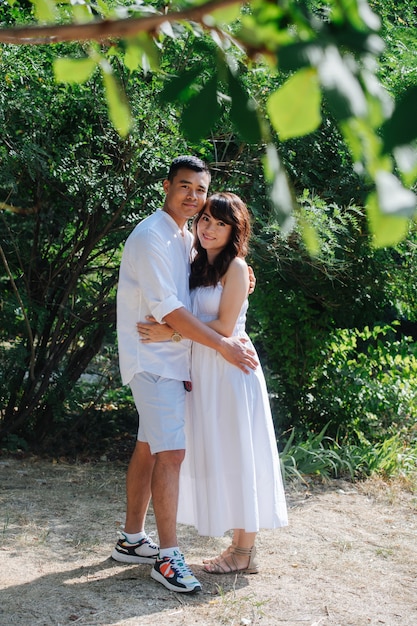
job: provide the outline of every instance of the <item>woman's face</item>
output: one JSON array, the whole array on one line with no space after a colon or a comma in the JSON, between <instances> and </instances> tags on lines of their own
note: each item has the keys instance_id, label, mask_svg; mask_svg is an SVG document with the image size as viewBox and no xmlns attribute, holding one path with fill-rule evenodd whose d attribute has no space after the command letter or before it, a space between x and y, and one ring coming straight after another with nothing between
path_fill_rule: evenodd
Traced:
<instances>
[{"instance_id":1,"label":"woman's face","mask_svg":"<svg viewBox=\"0 0 417 626\"><path fill-rule=\"evenodd\" d=\"M222 251L229 242L232 232L232 226L212 216L209 206L204 211L197 224L197 236L201 245L207 252L209 261Z\"/></svg>"}]
</instances>

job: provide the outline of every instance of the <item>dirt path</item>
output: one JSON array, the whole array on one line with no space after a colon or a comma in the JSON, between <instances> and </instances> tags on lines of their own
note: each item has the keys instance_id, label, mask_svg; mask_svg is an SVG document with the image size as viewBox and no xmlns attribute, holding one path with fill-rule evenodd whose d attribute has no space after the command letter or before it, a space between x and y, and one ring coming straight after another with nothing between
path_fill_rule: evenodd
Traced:
<instances>
[{"instance_id":1,"label":"dirt path","mask_svg":"<svg viewBox=\"0 0 417 626\"><path fill-rule=\"evenodd\" d=\"M416 626L417 619L417 497L398 488L375 481L353 486L346 482L334 481L325 487L291 487L288 491L290 522L288 528L273 532L262 531L258 538L258 553L262 567L261 574L249 576L211 576L200 571L201 558L219 553L228 540L199 538L189 527L179 527L181 546L203 586L201 594L190 596L169 592L149 577L149 566L120 565L108 558L116 538L116 531L124 516L124 465L105 463L77 465L32 460L0 459L0 625L42 626L75 624L93 626L162 624L172 626L210 625L315 626ZM152 517L147 531L152 530Z\"/></svg>"}]
</instances>

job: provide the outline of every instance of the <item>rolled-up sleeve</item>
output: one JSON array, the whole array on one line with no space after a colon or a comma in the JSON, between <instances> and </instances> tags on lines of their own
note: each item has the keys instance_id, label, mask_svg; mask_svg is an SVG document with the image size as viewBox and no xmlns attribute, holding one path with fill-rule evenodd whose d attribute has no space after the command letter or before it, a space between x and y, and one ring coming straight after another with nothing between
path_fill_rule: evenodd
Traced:
<instances>
[{"instance_id":1,"label":"rolled-up sleeve","mask_svg":"<svg viewBox=\"0 0 417 626\"><path fill-rule=\"evenodd\" d=\"M171 267L172 263L172 256L168 252L168 246L172 245L172 242L166 242L153 231L143 230L133 239L134 249L132 245L129 251L129 261L136 275L137 283L143 298L143 309L147 310L158 322L162 322L164 317L171 312L186 305L178 297L178 289L175 279L175 268Z\"/></svg>"}]
</instances>

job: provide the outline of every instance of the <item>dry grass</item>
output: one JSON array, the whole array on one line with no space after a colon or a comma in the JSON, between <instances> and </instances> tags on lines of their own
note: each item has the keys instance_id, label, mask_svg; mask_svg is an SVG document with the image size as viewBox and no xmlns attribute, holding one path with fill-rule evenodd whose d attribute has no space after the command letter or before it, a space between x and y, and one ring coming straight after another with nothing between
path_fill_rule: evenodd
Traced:
<instances>
[{"instance_id":1,"label":"dry grass","mask_svg":"<svg viewBox=\"0 0 417 626\"><path fill-rule=\"evenodd\" d=\"M148 566L121 565L108 558L116 538L116 530L123 521L125 464L105 463L74 465L30 459L20 460L2 458L0 465L0 625L40 626L76 624L92 626L163 624L174 626L209 625L246 626L250 624L289 626L364 626L385 624L389 626L414 626L417 622L417 500L415 488L411 484L389 483L375 479L356 485L334 480L326 484L294 485L288 490L290 526L278 531L261 531L257 544L263 571L255 576L210 576L201 570L201 558L218 553L229 540L201 538L191 528L180 526L179 531L181 546L203 586L203 592L192 597L169 592L150 578ZM154 530L154 520L150 514L148 530Z\"/></svg>"}]
</instances>

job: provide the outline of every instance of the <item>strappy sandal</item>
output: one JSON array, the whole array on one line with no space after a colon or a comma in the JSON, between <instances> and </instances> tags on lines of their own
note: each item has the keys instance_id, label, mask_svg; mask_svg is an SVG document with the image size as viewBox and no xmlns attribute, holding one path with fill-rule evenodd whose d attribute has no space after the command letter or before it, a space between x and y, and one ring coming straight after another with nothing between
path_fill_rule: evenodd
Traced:
<instances>
[{"instance_id":1,"label":"strappy sandal","mask_svg":"<svg viewBox=\"0 0 417 626\"><path fill-rule=\"evenodd\" d=\"M203 559L203 564L208 565L215 563L220 559L225 557L229 555L232 550L236 547L236 544L232 542L232 544L225 549L219 556L212 558L207 559Z\"/></svg>"},{"instance_id":2,"label":"strappy sandal","mask_svg":"<svg viewBox=\"0 0 417 626\"><path fill-rule=\"evenodd\" d=\"M254 545L252 548L241 548L232 544L224 553L212 560L203 567L204 571L211 574L233 574L237 573L254 574L259 572L258 566L255 560L256 554L256 549ZM239 568L234 555L239 556L247 556L249 560L247 567L243 568Z\"/></svg>"}]
</instances>

